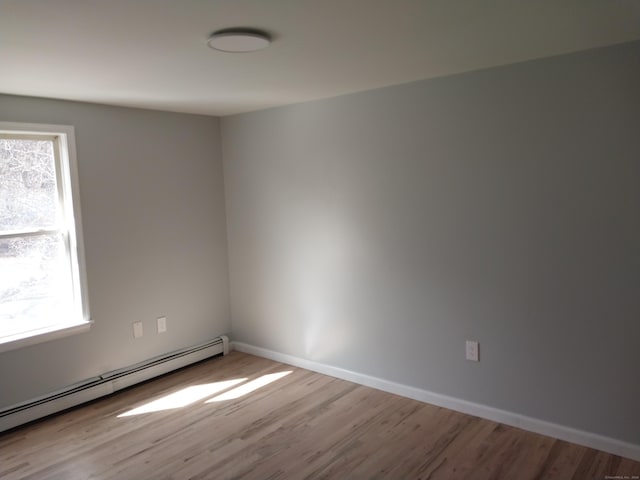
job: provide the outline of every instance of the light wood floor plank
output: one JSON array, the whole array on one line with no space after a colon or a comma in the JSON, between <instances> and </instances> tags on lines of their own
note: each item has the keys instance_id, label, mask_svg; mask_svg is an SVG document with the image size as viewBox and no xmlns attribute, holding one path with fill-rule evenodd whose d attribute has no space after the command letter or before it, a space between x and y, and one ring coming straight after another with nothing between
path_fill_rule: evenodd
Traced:
<instances>
[{"instance_id":1,"label":"light wood floor plank","mask_svg":"<svg viewBox=\"0 0 640 480\"><path fill-rule=\"evenodd\" d=\"M557 480L564 479L603 479L608 475L640 476L640 463L358 385L239 352L232 352L229 356L212 359L83 406L0 435L0 477L4 480L146 480L242 479L247 480L331 479L479 479ZM288 375L236 399L206 403L215 393L184 407L123 417L117 416L188 387L236 379L246 379L239 386L267 375L291 370Z\"/></svg>"}]
</instances>

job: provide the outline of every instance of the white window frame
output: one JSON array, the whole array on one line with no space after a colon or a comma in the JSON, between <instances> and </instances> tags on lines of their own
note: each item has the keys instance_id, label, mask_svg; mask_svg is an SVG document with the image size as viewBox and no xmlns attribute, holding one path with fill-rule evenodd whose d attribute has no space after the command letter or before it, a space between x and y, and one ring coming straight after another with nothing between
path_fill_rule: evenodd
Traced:
<instances>
[{"instance_id":1,"label":"white window frame","mask_svg":"<svg viewBox=\"0 0 640 480\"><path fill-rule=\"evenodd\" d=\"M22 332L8 336L0 337L0 352L11 350L83 332L88 331L92 324L89 313L89 306L87 290L86 269L80 203L80 198L74 127L67 125L58 125L0 122L0 135L9 136L53 139L59 202L63 218L60 226L53 231L63 231L67 258L70 263L73 293L74 311L70 318L57 319L55 324L40 329ZM32 234L36 235L48 232L43 230L36 231L23 231L5 234L0 234L0 238L8 238Z\"/></svg>"}]
</instances>

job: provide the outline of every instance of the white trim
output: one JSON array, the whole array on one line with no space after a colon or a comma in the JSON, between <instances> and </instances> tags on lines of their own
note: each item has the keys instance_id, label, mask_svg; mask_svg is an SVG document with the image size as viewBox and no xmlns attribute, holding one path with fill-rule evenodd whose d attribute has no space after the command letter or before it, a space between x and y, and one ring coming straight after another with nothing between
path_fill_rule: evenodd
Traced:
<instances>
[{"instance_id":1,"label":"white trim","mask_svg":"<svg viewBox=\"0 0 640 480\"><path fill-rule=\"evenodd\" d=\"M619 440L530 417L453 397L447 396L383 379L336 367L240 342L233 341L232 345L234 350L270 359L352 382L452 410L494 421L522 429L635 460L640 462L640 445L629 443Z\"/></svg>"},{"instance_id":2,"label":"white trim","mask_svg":"<svg viewBox=\"0 0 640 480\"><path fill-rule=\"evenodd\" d=\"M34 331L22 332L18 334L0 338L0 353L61 338L84 332L89 331L93 322L89 321L81 322L69 325L62 325L58 324Z\"/></svg>"},{"instance_id":3,"label":"white trim","mask_svg":"<svg viewBox=\"0 0 640 480\"><path fill-rule=\"evenodd\" d=\"M76 149L75 130L73 126L60 125L49 127L58 128L59 135L65 137L65 142L59 142L60 154L68 160L61 164L65 179L65 197L71 198L71 202L65 202L65 216L71 217L73 221L67 223L70 232L69 245L70 250L69 254L72 265L72 270L74 290L74 294L79 301L84 322L91 321L90 314L84 244L82 219L80 201L80 192L78 168Z\"/></svg>"}]
</instances>

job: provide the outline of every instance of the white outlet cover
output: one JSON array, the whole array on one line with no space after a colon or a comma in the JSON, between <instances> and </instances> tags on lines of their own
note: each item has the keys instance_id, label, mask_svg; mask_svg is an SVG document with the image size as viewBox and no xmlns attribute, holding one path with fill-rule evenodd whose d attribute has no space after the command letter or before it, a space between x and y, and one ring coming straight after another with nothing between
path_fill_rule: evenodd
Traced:
<instances>
[{"instance_id":1,"label":"white outlet cover","mask_svg":"<svg viewBox=\"0 0 640 480\"><path fill-rule=\"evenodd\" d=\"M133 330L134 338L141 338L143 335L143 326L142 322L137 322L133 323Z\"/></svg>"},{"instance_id":2,"label":"white outlet cover","mask_svg":"<svg viewBox=\"0 0 640 480\"><path fill-rule=\"evenodd\" d=\"M479 360L479 343L476 341L466 341L466 359L471 361L478 362Z\"/></svg>"},{"instance_id":3,"label":"white outlet cover","mask_svg":"<svg viewBox=\"0 0 640 480\"><path fill-rule=\"evenodd\" d=\"M157 329L158 333L163 333L167 331L166 317L160 317L158 318L157 319Z\"/></svg>"}]
</instances>

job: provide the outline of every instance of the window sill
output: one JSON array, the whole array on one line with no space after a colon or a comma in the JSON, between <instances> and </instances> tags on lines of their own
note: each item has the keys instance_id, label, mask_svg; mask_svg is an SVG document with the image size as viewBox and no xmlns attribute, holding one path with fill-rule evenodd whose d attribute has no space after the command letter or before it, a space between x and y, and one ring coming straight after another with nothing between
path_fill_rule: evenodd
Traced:
<instances>
[{"instance_id":1,"label":"window sill","mask_svg":"<svg viewBox=\"0 0 640 480\"><path fill-rule=\"evenodd\" d=\"M69 336L89 331L93 322L91 321L84 321L76 323L63 325L58 325L52 326L38 330L22 333L4 337L0 337L0 353L25 347Z\"/></svg>"}]
</instances>

